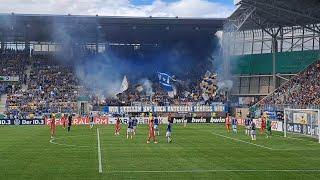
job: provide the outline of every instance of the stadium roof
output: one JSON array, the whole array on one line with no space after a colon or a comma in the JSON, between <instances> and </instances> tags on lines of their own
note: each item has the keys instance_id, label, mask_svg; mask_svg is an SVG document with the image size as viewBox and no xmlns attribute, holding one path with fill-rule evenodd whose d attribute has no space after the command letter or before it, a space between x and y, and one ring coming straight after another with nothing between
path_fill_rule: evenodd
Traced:
<instances>
[{"instance_id":1,"label":"stadium roof","mask_svg":"<svg viewBox=\"0 0 320 180\"><path fill-rule=\"evenodd\" d=\"M70 38L75 41L92 42L96 42L98 38L99 42L138 43L157 43L160 41L164 41L194 38L211 36L218 30L223 28L223 25L226 19L220 18L167 18L145 17L117 17L95 16L58 15L39 15L17 14L0 14L0 38L13 41L23 41L27 39L30 41L62 41L66 38Z\"/></svg>"},{"instance_id":2,"label":"stadium roof","mask_svg":"<svg viewBox=\"0 0 320 180\"><path fill-rule=\"evenodd\" d=\"M310 25L319 24L320 22L320 0L240 0L238 3L238 7L234 13L228 19L235 25L237 30L246 30L266 28L272 28L282 26L282 27L289 26L300 26L304 27L311 28ZM320 32L319 28L314 29Z\"/></svg>"}]
</instances>

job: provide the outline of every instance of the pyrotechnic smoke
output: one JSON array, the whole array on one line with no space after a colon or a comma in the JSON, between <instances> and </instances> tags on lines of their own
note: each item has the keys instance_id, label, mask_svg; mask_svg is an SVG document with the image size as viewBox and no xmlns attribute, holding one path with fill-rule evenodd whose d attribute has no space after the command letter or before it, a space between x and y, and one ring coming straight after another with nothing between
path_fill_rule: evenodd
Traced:
<instances>
[{"instance_id":1,"label":"pyrotechnic smoke","mask_svg":"<svg viewBox=\"0 0 320 180\"><path fill-rule=\"evenodd\" d=\"M146 79L143 79L140 81L147 96L151 96L153 95L152 82L150 80Z\"/></svg>"},{"instance_id":2,"label":"pyrotechnic smoke","mask_svg":"<svg viewBox=\"0 0 320 180\"><path fill-rule=\"evenodd\" d=\"M215 72L219 75L217 76L218 80L218 84L217 82L218 87L218 91L222 90L225 91L231 91L231 90L233 86L233 79L231 73L231 69L230 58L231 56L229 50L230 44L232 43L233 39L229 36L228 36L222 31L218 31L216 34L219 40L219 47L217 51L214 51L213 55L215 58L214 64L215 68Z\"/></svg>"},{"instance_id":3,"label":"pyrotechnic smoke","mask_svg":"<svg viewBox=\"0 0 320 180\"><path fill-rule=\"evenodd\" d=\"M164 72L173 75L182 82L187 82L191 79L199 79L208 70L212 70L212 50L216 48L217 43L215 37L209 38L206 36L196 36L192 38L172 41L173 42L163 43L151 48L142 46L138 48L131 46L122 46L110 45L107 49L106 53L97 55L93 54L89 56L85 56L78 52L80 46L77 42L85 42L84 36L70 33L70 28L57 21L54 23L52 37L55 41L63 44L62 50L58 55L61 63L65 63L71 66L80 82L94 94L101 94L112 97L119 92L120 87L123 76L126 75L130 85L133 87L140 82L146 94L153 94L152 83L157 82L157 72ZM140 79L145 79L142 83ZM100 25L97 22L97 27ZM91 33L97 33L96 31Z\"/></svg>"}]
</instances>

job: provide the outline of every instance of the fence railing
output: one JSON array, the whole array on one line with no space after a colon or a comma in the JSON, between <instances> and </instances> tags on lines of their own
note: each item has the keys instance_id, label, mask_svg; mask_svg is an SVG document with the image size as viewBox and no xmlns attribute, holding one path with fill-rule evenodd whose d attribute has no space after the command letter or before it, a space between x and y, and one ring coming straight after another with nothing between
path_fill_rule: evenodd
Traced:
<instances>
[{"instance_id":1,"label":"fence railing","mask_svg":"<svg viewBox=\"0 0 320 180\"><path fill-rule=\"evenodd\" d=\"M301 105L285 104L269 104L267 105L263 105L257 106L252 110L260 110L265 111L263 110L278 111L282 111L286 108L295 109L320 109L320 105Z\"/></svg>"}]
</instances>

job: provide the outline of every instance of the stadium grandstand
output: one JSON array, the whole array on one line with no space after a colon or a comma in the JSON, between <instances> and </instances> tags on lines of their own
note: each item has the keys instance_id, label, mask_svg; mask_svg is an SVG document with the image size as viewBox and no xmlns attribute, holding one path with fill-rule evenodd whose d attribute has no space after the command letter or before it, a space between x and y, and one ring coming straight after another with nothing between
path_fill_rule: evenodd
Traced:
<instances>
[{"instance_id":1,"label":"stadium grandstand","mask_svg":"<svg viewBox=\"0 0 320 180\"><path fill-rule=\"evenodd\" d=\"M278 88L285 86L286 92L293 88L294 84L290 83L305 71L312 64L316 62L320 58L319 49L320 44L319 37L319 24L320 20L318 6L319 1L309 1L305 3L300 3L297 1L256 1L244 0L238 2L237 10L229 17L229 22L225 24L226 35L225 39L233 38L235 41L225 43L225 54L232 56L228 63L234 67L230 70L234 76L235 85L231 94L239 98L242 105L245 104L251 106L255 104L277 106L281 109L285 106L297 105L295 108L303 108L298 105L300 102L296 104L286 101L281 101L271 100L273 96L274 92L279 93ZM314 100L303 104L305 108L309 105L317 105ZM263 103L265 99L270 99L268 104ZM296 97L298 93L290 96ZM287 99L285 95L280 98ZM297 83L298 86L304 86ZM318 85L311 83L315 86Z\"/></svg>"},{"instance_id":2,"label":"stadium grandstand","mask_svg":"<svg viewBox=\"0 0 320 180\"><path fill-rule=\"evenodd\" d=\"M18 13L0 14L0 138L0 155L0 175L0 179L271 179L319 179L320 119L320 0L235 0L233 13L227 18L157 17L112 16L92 15L22 14ZM211 0L200 0L195 2L211 3ZM161 0L157 3L171 4Z\"/></svg>"},{"instance_id":3,"label":"stadium grandstand","mask_svg":"<svg viewBox=\"0 0 320 180\"><path fill-rule=\"evenodd\" d=\"M74 63L82 64L87 62L74 60L85 59L94 56L97 60L108 54L114 54L119 61L131 59L144 62L155 60L154 54L160 54L170 48L178 46L189 51L194 48L198 51L200 55L193 53L188 55L198 59L209 57L208 47L213 47L210 43L214 40L216 31L222 29L225 19L165 18L158 18L150 17L144 18L120 17L81 16L37 15L5 14L0 16L1 22L1 46L2 57L15 66L6 68L7 62L3 63L3 69L9 72L2 75L18 81L7 81L2 88L8 93L3 93L3 101L6 102L7 116L20 114L24 117L30 116L41 116L45 113L58 112L66 113L77 112L76 102L80 98L90 99L90 105L94 106L96 110L103 105L130 105L134 102L138 104L145 100L150 104L150 95L143 94L136 91L135 87L143 87L144 82L139 81L125 93L121 93L119 98L107 98L103 99L93 96L92 91L97 92L93 84L86 84L75 72L78 67L69 64ZM174 98L163 97L165 92L156 91L152 97L153 103L179 104L183 93L180 87L178 95ZM182 96L185 102L196 102L199 97L198 89L187 88L193 96ZM134 77L130 76L129 79L148 78L140 75L143 71L137 70ZM194 69L194 80L205 73ZM190 67L185 66L186 70L185 74L189 73ZM154 85L150 88L160 88ZM95 80L104 81L97 77ZM180 82L180 86L187 86ZM176 61L172 57L170 61ZM204 65L198 62L198 66ZM152 72L154 76L157 72ZM102 94L103 97L108 94Z\"/></svg>"}]
</instances>

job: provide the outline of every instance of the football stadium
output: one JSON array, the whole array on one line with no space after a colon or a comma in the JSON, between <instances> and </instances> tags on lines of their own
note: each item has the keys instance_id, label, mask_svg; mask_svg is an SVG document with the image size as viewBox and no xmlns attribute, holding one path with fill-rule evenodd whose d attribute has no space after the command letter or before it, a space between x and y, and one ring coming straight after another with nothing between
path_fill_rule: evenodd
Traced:
<instances>
[{"instance_id":1,"label":"football stadium","mask_svg":"<svg viewBox=\"0 0 320 180\"><path fill-rule=\"evenodd\" d=\"M74 12L85 15L69 14L59 10L45 14L46 8L28 9L28 13L14 12L1 12L0 17L0 180L36 179L200 179L320 179L320 129L320 0L239 0L229 3L232 10L224 16L213 15L218 11L223 11L223 0L125 1L128 5L125 10L136 8L136 13L159 5L163 8L178 7L190 3L190 9L181 10L188 13L200 6L201 13L178 16L158 13L141 16L122 14L121 8L113 8L119 1L96 1L99 7L106 3L118 13L109 15L80 13L91 6ZM0 5L12 10L11 5L22 8L36 2L42 4L38 0L30 2L6 1ZM67 10L67 2L56 7Z\"/></svg>"}]
</instances>

